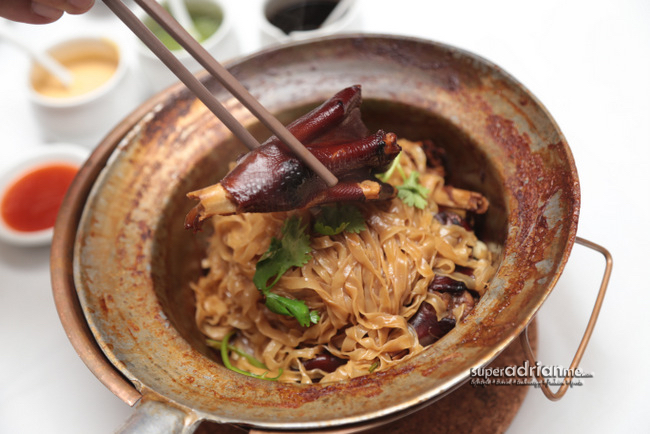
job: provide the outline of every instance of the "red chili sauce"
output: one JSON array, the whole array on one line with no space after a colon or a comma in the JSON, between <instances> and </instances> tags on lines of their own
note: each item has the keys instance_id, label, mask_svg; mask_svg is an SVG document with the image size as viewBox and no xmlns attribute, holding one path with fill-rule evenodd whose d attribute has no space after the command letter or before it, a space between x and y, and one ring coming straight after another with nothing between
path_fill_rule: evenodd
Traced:
<instances>
[{"instance_id":1,"label":"red chili sauce","mask_svg":"<svg viewBox=\"0 0 650 434\"><path fill-rule=\"evenodd\" d=\"M57 214L64 197L73 179L78 171L78 167L65 163L53 163L48 165L41 166L33 169L19 177L11 184L4 195L0 206L2 218L8 226L17 231L30 232L47 229L54 226Z\"/></svg>"}]
</instances>

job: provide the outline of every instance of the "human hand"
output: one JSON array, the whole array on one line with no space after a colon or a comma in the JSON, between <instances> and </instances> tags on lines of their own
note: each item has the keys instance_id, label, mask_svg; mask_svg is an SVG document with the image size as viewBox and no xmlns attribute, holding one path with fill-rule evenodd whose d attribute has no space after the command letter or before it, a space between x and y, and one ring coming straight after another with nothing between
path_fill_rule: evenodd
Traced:
<instances>
[{"instance_id":1,"label":"human hand","mask_svg":"<svg viewBox=\"0 0 650 434\"><path fill-rule=\"evenodd\" d=\"M81 14L86 12L94 5L94 0L0 0L0 16L13 21L22 22L32 24L45 24L53 22L59 19L64 13L75 14Z\"/></svg>"}]
</instances>

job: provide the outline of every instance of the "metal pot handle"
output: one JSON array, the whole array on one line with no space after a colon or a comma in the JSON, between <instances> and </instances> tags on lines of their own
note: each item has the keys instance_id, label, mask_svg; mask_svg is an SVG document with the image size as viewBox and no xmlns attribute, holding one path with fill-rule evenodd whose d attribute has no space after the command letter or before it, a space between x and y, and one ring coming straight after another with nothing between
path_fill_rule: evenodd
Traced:
<instances>
[{"instance_id":1,"label":"metal pot handle","mask_svg":"<svg viewBox=\"0 0 650 434\"><path fill-rule=\"evenodd\" d=\"M186 434L190 434L194 432L200 421L197 417L193 416L178 408L176 408L169 404L155 400L144 399L138 403L135 411L131 416L116 432L116 434L167 434L171 433Z\"/></svg>"},{"instance_id":2,"label":"metal pot handle","mask_svg":"<svg viewBox=\"0 0 650 434\"><path fill-rule=\"evenodd\" d=\"M540 374L539 370L534 370L535 377L539 384L542 391L547 398L552 401L557 401L562 398L570 386L576 372L576 370L583 356L594 329L604 298L611 274L613 265L612 257L608 250L601 246L579 237L576 237L576 242L600 253L604 256L606 261L604 274L592 313L581 341L562 384L556 392L551 391L547 380ZM520 336L520 340L526 356L529 362L533 366L537 365L536 357L531 347L528 336L528 327Z\"/></svg>"}]
</instances>

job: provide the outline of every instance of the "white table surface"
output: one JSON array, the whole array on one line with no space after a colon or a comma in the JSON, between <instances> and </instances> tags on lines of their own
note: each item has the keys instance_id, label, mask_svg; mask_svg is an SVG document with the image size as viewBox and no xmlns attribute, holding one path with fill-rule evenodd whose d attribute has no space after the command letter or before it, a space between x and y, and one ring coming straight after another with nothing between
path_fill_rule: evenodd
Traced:
<instances>
[{"instance_id":1,"label":"white table surface","mask_svg":"<svg viewBox=\"0 0 650 434\"><path fill-rule=\"evenodd\" d=\"M542 101L562 129L573 152L581 181L582 204L578 235L607 247L614 257L614 271L600 319L580 367L595 376L572 390L560 402L550 403L539 390L531 388L509 431L513 433L546 432L648 432L647 413L650 408L650 380L645 370L650 360L649 286L642 257L650 246L649 214L650 161L650 4L647 0L607 1L548 0L533 2L499 0L487 1L394 1L362 0L364 31L417 36L446 43L477 53L511 73ZM0 433L112 433L133 411L111 393L89 372L66 339L53 304L49 276L49 248L20 248L0 243ZM539 313L540 337L539 359L545 364L568 366L591 309L604 263L599 255L577 246L558 286ZM0 40L0 168L33 146L42 144L26 98L25 77L29 61L20 53ZM88 28L129 39L128 32L101 4L84 17L67 16L53 25L33 26L8 23L15 32L38 46L48 44L60 37ZM261 0L230 0L243 55L258 50L257 16L250 13Z\"/></svg>"}]
</instances>

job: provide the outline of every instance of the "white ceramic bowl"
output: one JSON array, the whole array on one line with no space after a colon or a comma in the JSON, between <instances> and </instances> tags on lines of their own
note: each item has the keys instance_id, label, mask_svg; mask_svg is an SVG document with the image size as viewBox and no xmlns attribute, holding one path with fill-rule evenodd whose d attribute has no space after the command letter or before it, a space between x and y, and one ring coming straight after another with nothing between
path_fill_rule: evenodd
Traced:
<instances>
[{"instance_id":1,"label":"white ceramic bowl","mask_svg":"<svg viewBox=\"0 0 650 434\"><path fill-rule=\"evenodd\" d=\"M219 62L224 62L233 58L240 54L239 42L233 29L232 17L227 5L227 0L186 0L187 7L191 10L195 9L204 13L209 13L216 10L222 13L222 21L216 32L202 42L202 46ZM156 93L168 87L179 80L158 58L148 47L139 41L137 49L139 66L147 80L148 89L151 94ZM200 72L203 68L186 50L172 50L175 55L187 69L194 73ZM141 13L139 19L146 22L148 15Z\"/></svg>"},{"instance_id":2,"label":"white ceramic bowl","mask_svg":"<svg viewBox=\"0 0 650 434\"><path fill-rule=\"evenodd\" d=\"M338 33L344 33L358 31L362 30L362 17L359 2L355 0L350 1L345 12L339 18L332 22L317 29L301 31L294 31L288 34L269 22L269 18L282 9L286 7L305 2L305 0L264 0L259 11L260 17L260 35L262 46L269 46L289 42L303 40L330 35Z\"/></svg>"},{"instance_id":3,"label":"white ceramic bowl","mask_svg":"<svg viewBox=\"0 0 650 434\"><path fill-rule=\"evenodd\" d=\"M53 144L37 146L27 152L7 166L0 174L0 205L4 202L5 194L12 185L23 176L37 168L54 163L63 163L81 167L90 154L90 150L82 146L58 143ZM49 244L52 238L53 228L49 228L37 231L18 231L7 224L0 214L0 241L19 246L36 246Z\"/></svg>"},{"instance_id":4,"label":"white ceramic bowl","mask_svg":"<svg viewBox=\"0 0 650 434\"><path fill-rule=\"evenodd\" d=\"M68 39L53 46L47 50L55 58L64 62L82 56L96 55L117 60L117 69L107 81L95 89L77 96L65 97L48 97L38 92L33 85L45 72L40 66L33 64L30 72L28 84L32 109L45 141L52 142L68 142L77 143L92 148L128 113L142 102L144 94L138 90L137 80L132 71L133 59L124 44L107 37L93 35Z\"/></svg>"}]
</instances>

